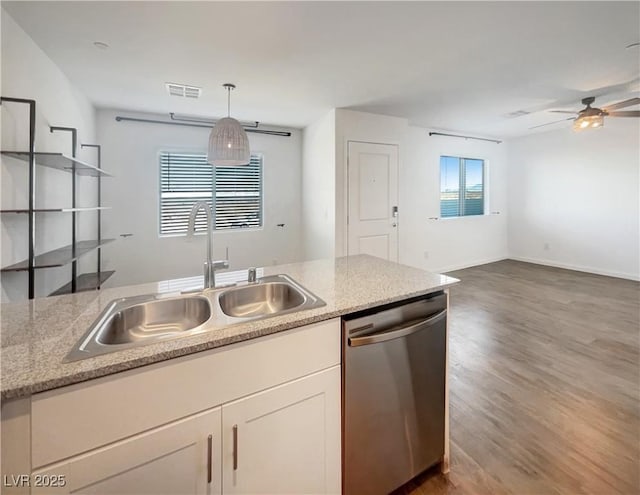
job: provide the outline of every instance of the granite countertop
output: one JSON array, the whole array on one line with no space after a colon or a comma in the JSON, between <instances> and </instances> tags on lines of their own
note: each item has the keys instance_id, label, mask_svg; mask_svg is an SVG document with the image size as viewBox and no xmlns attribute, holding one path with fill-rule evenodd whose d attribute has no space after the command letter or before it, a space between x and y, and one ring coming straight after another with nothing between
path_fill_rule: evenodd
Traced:
<instances>
[{"instance_id":1,"label":"granite countertop","mask_svg":"<svg viewBox=\"0 0 640 495\"><path fill-rule=\"evenodd\" d=\"M148 345L119 351L65 364L64 358L110 301L118 298L151 293L179 293L181 281L167 281L9 303L1 304L1 342L0 382L2 399L16 398L100 377L149 364L270 334L439 290L454 284L457 279L401 265L366 255L353 256L275 266L262 269L258 275L286 274L327 303L323 307L252 321L232 321L222 313L219 307L212 307L211 330L192 336L163 341Z\"/></svg>"}]
</instances>

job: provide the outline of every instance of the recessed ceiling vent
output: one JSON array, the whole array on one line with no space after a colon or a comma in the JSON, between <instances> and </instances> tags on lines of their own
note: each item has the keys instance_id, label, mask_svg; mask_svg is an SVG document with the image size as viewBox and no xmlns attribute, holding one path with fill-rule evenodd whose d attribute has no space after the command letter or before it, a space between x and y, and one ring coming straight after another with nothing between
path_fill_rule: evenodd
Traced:
<instances>
[{"instance_id":1,"label":"recessed ceiling vent","mask_svg":"<svg viewBox=\"0 0 640 495\"><path fill-rule=\"evenodd\" d=\"M523 110L519 110L517 111L511 112L507 114L507 117L513 118L520 117L526 115L528 115L530 112Z\"/></svg>"},{"instance_id":2,"label":"recessed ceiling vent","mask_svg":"<svg viewBox=\"0 0 640 495\"><path fill-rule=\"evenodd\" d=\"M191 98L195 99L200 97L201 93L201 88L182 84L172 83L165 83L168 93L172 96Z\"/></svg>"}]
</instances>

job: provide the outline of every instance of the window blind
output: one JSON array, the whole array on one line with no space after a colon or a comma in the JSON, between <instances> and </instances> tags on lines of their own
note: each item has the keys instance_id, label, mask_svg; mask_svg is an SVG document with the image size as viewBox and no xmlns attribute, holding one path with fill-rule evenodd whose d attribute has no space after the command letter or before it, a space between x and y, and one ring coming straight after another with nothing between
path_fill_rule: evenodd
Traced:
<instances>
[{"instance_id":1,"label":"window blind","mask_svg":"<svg viewBox=\"0 0 640 495\"><path fill-rule=\"evenodd\" d=\"M215 230L225 230L262 227L262 155L252 155L250 165L238 167L214 167L208 164L204 153L160 152L160 235L186 234L187 230L189 215L194 204L199 201L204 201L211 205L215 193ZM206 231L206 216L201 211L196 218L196 232Z\"/></svg>"}]
</instances>

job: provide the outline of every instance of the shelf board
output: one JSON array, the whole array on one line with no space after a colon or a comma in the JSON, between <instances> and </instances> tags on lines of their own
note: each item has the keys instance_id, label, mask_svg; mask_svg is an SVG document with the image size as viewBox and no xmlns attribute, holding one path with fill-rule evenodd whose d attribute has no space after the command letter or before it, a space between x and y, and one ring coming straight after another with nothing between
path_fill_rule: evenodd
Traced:
<instances>
[{"instance_id":1,"label":"shelf board","mask_svg":"<svg viewBox=\"0 0 640 495\"><path fill-rule=\"evenodd\" d=\"M82 274L76 278L76 292L81 292L95 290L116 272L112 270L110 271L100 271L99 277L97 272ZM72 284L69 282L50 294L50 296L62 295L71 293Z\"/></svg>"},{"instance_id":2,"label":"shelf board","mask_svg":"<svg viewBox=\"0 0 640 495\"><path fill-rule=\"evenodd\" d=\"M100 241L92 240L80 241L76 243L75 253L71 245L65 246L61 248L35 256L35 269L58 267L63 266L73 261L95 249L115 240L116 239L104 239ZM2 268L0 271L4 272L19 271L28 271L28 260L24 260L15 264Z\"/></svg>"},{"instance_id":3,"label":"shelf board","mask_svg":"<svg viewBox=\"0 0 640 495\"><path fill-rule=\"evenodd\" d=\"M35 158L36 164L69 172L75 170L78 175L112 177L112 175L99 168L76 159L67 156L61 153L39 152L35 152ZM17 151L2 151L1 154L27 162L29 161L29 152Z\"/></svg>"},{"instance_id":4,"label":"shelf board","mask_svg":"<svg viewBox=\"0 0 640 495\"><path fill-rule=\"evenodd\" d=\"M108 207L102 206L100 207L88 207L66 208L37 208L33 211L37 213L50 212L72 212L95 211L108 210L113 207ZM29 209L0 209L0 213L21 213L29 213Z\"/></svg>"}]
</instances>

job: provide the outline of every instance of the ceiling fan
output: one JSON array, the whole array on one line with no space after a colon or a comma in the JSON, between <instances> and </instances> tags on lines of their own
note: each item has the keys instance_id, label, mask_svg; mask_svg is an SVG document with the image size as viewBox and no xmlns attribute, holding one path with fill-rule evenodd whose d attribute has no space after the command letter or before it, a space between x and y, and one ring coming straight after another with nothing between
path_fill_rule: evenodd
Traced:
<instances>
[{"instance_id":1,"label":"ceiling fan","mask_svg":"<svg viewBox=\"0 0 640 495\"><path fill-rule=\"evenodd\" d=\"M595 101L595 97L587 97L581 100L585 108L578 111L550 110L554 113L563 113L575 115L576 116L528 128L533 129L553 124L570 120L574 121L573 126L575 130L582 130L592 128L598 128L604 126L604 117L640 117L640 111L636 110L632 111L617 111L619 109L640 104L640 98L633 98L613 104L603 108L590 107Z\"/></svg>"}]
</instances>

